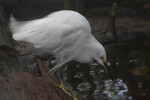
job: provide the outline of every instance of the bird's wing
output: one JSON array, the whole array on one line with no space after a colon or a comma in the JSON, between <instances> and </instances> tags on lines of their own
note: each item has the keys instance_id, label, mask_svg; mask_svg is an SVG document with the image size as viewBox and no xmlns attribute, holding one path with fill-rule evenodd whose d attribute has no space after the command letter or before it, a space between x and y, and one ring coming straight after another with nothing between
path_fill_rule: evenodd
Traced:
<instances>
[{"instance_id":1,"label":"bird's wing","mask_svg":"<svg viewBox=\"0 0 150 100\"><path fill-rule=\"evenodd\" d=\"M60 11L51 14L41 19L32 20L32 21L21 22L17 21L13 18L12 19L10 23L11 30L13 31L13 37L15 40L24 41L30 42L33 43L36 48L48 48L52 50L58 50L68 46L68 47L76 43L77 44L79 44L78 40L79 42L84 41L90 34L91 36L91 28L88 22L83 16L76 12L70 11Z\"/></svg>"}]
</instances>

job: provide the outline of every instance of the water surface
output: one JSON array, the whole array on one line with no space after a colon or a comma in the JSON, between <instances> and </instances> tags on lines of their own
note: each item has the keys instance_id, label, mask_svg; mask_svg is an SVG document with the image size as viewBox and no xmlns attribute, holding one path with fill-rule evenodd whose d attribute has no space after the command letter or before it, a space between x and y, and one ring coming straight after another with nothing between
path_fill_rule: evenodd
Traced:
<instances>
[{"instance_id":1,"label":"water surface","mask_svg":"<svg viewBox=\"0 0 150 100\"><path fill-rule=\"evenodd\" d=\"M128 41L126 42L114 43L105 45L105 46L107 53L108 64L112 73L112 74L115 79L116 83L114 85L113 83L105 70L102 66L95 64L91 65L85 64L81 64L74 62L69 63L67 70L66 69L67 74L65 78L66 78L69 83L73 86L73 88L80 92L83 96L89 100L150 100L150 41L148 40L136 40L132 41Z\"/></svg>"}]
</instances>

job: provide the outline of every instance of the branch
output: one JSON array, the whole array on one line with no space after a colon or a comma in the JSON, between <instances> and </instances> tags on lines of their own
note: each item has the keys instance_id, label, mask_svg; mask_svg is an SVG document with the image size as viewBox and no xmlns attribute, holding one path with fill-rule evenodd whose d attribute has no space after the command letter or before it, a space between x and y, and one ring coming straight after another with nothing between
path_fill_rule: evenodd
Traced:
<instances>
[{"instance_id":1,"label":"branch","mask_svg":"<svg viewBox=\"0 0 150 100\"><path fill-rule=\"evenodd\" d=\"M94 34L95 37L103 43L108 43L115 42L117 39L117 35L115 22L116 16L116 3L114 3L110 12L109 23L107 29L101 32L98 32Z\"/></svg>"}]
</instances>

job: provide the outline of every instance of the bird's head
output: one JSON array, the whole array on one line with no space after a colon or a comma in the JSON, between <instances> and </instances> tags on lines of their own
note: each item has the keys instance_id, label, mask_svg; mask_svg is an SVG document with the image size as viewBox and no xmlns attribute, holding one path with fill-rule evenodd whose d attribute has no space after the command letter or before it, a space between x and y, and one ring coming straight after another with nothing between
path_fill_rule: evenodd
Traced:
<instances>
[{"instance_id":1,"label":"bird's head","mask_svg":"<svg viewBox=\"0 0 150 100\"><path fill-rule=\"evenodd\" d=\"M93 62L101 65L104 66L104 67L108 73L113 82L115 81L113 79L111 73L107 64L106 56L106 52L103 46L94 38L91 38L93 39L89 39L91 40L85 43L85 44L81 46L81 49L80 47L77 53L76 52L75 58L74 60L81 63L93 63Z\"/></svg>"},{"instance_id":2,"label":"bird's head","mask_svg":"<svg viewBox=\"0 0 150 100\"><path fill-rule=\"evenodd\" d=\"M107 66L106 52L103 46L102 47L101 43L97 49L96 51L95 49L95 54L93 58L94 61L97 61L95 62L101 65L105 68L113 82L114 83L115 83L110 71L108 65Z\"/></svg>"}]
</instances>

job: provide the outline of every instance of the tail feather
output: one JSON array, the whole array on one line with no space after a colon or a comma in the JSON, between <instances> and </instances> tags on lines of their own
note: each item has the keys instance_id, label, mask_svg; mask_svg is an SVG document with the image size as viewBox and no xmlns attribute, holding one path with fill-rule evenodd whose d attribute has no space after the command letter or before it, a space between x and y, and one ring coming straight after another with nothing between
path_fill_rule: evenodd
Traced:
<instances>
[{"instance_id":1,"label":"tail feather","mask_svg":"<svg viewBox=\"0 0 150 100\"><path fill-rule=\"evenodd\" d=\"M14 33L23 25L28 21L18 21L17 18L16 20L12 14L10 17L10 19L9 26L12 32Z\"/></svg>"},{"instance_id":2,"label":"tail feather","mask_svg":"<svg viewBox=\"0 0 150 100\"><path fill-rule=\"evenodd\" d=\"M18 24L18 20L15 19L13 15L10 16L10 21L9 26L12 32L14 33L16 28L17 28L19 23Z\"/></svg>"},{"instance_id":3,"label":"tail feather","mask_svg":"<svg viewBox=\"0 0 150 100\"><path fill-rule=\"evenodd\" d=\"M40 19L36 20L28 21L19 21L15 19L13 15L11 15L9 24L9 28L11 29L13 36L14 39L17 40L21 41L25 41L33 43L33 37L37 36L35 35L41 32L38 31L40 31L39 29L41 28L39 28L41 24Z\"/></svg>"}]
</instances>

